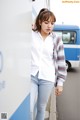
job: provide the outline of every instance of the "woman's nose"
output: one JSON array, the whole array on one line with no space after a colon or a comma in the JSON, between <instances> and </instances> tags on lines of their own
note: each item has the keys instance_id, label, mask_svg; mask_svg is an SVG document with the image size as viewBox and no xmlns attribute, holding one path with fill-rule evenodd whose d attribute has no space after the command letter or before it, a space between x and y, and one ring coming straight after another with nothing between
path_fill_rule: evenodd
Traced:
<instances>
[{"instance_id":1,"label":"woman's nose","mask_svg":"<svg viewBox=\"0 0 80 120\"><path fill-rule=\"evenodd\" d=\"M48 27L51 27L52 26L50 22L48 25Z\"/></svg>"}]
</instances>

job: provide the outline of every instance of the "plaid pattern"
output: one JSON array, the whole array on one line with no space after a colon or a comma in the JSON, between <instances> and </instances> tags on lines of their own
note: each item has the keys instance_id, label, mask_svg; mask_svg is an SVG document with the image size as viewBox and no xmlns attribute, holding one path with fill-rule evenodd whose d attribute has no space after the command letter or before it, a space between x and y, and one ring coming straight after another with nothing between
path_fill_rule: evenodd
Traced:
<instances>
[{"instance_id":1,"label":"plaid pattern","mask_svg":"<svg viewBox=\"0 0 80 120\"><path fill-rule=\"evenodd\" d=\"M52 34L54 47L53 52L53 60L55 61L55 65L56 77L56 85L58 85L59 83L59 86L61 82L62 83L66 80L67 72L65 59L64 46L62 40L62 38L58 36L53 32Z\"/></svg>"}]
</instances>

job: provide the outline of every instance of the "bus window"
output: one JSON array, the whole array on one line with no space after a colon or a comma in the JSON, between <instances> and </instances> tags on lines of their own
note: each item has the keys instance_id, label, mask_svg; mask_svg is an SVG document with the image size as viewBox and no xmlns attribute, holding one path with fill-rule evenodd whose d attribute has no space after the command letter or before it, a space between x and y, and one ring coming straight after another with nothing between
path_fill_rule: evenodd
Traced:
<instances>
[{"instance_id":1,"label":"bus window","mask_svg":"<svg viewBox=\"0 0 80 120\"><path fill-rule=\"evenodd\" d=\"M76 32L70 31L55 31L55 33L62 37L63 43L66 44L75 44L76 40Z\"/></svg>"},{"instance_id":2,"label":"bus window","mask_svg":"<svg viewBox=\"0 0 80 120\"><path fill-rule=\"evenodd\" d=\"M62 33L62 39L64 44L68 44L70 40L70 33L65 31Z\"/></svg>"},{"instance_id":3,"label":"bus window","mask_svg":"<svg viewBox=\"0 0 80 120\"><path fill-rule=\"evenodd\" d=\"M62 39L64 44L74 44L76 40L76 32L69 31L71 32L67 31L63 31L62 34Z\"/></svg>"},{"instance_id":4,"label":"bus window","mask_svg":"<svg viewBox=\"0 0 80 120\"><path fill-rule=\"evenodd\" d=\"M70 39L70 43L74 44L76 41L76 32L71 32Z\"/></svg>"}]
</instances>

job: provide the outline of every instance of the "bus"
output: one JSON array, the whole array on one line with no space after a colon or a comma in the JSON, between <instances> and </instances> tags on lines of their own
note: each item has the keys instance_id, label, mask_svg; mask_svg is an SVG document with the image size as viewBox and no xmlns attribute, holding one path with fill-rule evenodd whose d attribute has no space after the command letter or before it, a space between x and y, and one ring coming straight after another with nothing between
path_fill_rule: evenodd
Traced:
<instances>
[{"instance_id":1,"label":"bus","mask_svg":"<svg viewBox=\"0 0 80 120\"><path fill-rule=\"evenodd\" d=\"M74 67L79 67L80 63L80 30L79 26L73 25L56 25L55 24L54 29L53 31L60 36L61 36L63 41L65 54L66 64L67 70L69 70Z\"/></svg>"}]
</instances>

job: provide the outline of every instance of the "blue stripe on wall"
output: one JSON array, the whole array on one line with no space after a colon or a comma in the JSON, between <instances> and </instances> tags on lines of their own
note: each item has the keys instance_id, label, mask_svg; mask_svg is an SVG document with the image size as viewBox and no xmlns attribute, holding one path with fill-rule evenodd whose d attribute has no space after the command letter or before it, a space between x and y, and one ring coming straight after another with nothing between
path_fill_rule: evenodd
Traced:
<instances>
[{"instance_id":1,"label":"blue stripe on wall","mask_svg":"<svg viewBox=\"0 0 80 120\"><path fill-rule=\"evenodd\" d=\"M10 118L9 120L30 120L30 95L28 95L20 105Z\"/></svg>"}]
</instances>

